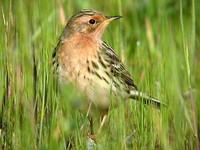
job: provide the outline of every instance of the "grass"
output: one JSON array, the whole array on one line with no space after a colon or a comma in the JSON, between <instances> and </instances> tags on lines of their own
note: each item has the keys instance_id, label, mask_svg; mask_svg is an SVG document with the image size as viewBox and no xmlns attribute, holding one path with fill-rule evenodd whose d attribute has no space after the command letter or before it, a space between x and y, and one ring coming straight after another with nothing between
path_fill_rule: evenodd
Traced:
<instances>
[{"instance_id":1,"label":"grass","mask_svg":"<svg viewBox=\"0 0 200 150\"><path fill-rule=\"evenodd\" d=\"M76 108L81 101L81 94L76 92L75 88L71 85L64 87L58 87L53 77L51 69L51 55L64 26L63 21L65 22L73 14L77 11L83 8L92 8L104 12L109 15L114 15L118 14L123 15L123 19L112 23L106 30L102 38L114 48L126 65L139 89L151 94L166 103L168 107L157 110L134 101L129 100L121 104L115 109L110 110L108 116L109 116L103 129L97 138L98 148L103 149L197 149L198 141L197 136L200 136L200 95L199 91L200 87L200 46L199 41L200 23L197 18L200 11L200 4L196 1L182 0L178 1L172 0L155 1L153 2L142 0L126 1L118 0L117 2L113 0L97 2L93 0L87 1L57 0L49 1L45 0L41 1L25 0L20 1L8 0L2 0L0 3L0 31L1 35L0 42L0 88L0 144L2 149L63 149L71 143L74 149L87 149L85 134L86 135L88 129L80 130L81 125L88 122L84 113L80 113ZM99 127L98 118L95 118L95 132ZM62 7L65 16L61 17Z\"/></svg>"}]
</instances>

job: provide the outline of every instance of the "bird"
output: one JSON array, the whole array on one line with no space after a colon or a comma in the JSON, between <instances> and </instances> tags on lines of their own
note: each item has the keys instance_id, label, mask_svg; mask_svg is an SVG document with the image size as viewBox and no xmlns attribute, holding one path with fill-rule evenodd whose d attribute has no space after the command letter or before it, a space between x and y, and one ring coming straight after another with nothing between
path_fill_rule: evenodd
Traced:
<instances>
[{"instance_id":1,"label":"bird","mask_svg":"<svg viewBox=\"0 0 200 150\"><path fill-rule=\"evenodd\" d=\"M102 35L106 27L113 21L123 17L118 15L114 16L108 16L101 12L91 9L82 9L72 16L68 21L61 34L59 38L56 46L52 54L52 60L53 72L58 78L60 82L66 84L73 83L77 88L79 93L84 93L86 100L83 101L83 103L92 104L92 106L97 108L102 111L108 111L111 105L117 106L120 100L124 101L128 99L136 100L145 104L151 105L159 109L162 105L160 101L146 93L139 90L134 82L132 77L119 57L111 46L102 40Z\"/></svg>"}]
</instances>

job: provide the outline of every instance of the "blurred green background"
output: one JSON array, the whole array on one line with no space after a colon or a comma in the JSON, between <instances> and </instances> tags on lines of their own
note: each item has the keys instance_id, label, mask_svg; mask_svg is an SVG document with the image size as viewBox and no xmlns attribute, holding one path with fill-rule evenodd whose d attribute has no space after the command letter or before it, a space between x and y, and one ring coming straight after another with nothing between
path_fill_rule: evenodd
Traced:
<instances>
[{"instance_id":1,"label":"blurred green background","mask_svg":"<svg viewBox=\"0 0 200 150\"><path fill-rule=\"evenodd\" d=\"M200 86L200 22L198 18L200 13L200 0L125 0L98 1L94 0L83 1L81 0L41 0L0 0L0 7L0 106L0 141L1 149L62 149L66 148L81 149L89 149L86 136L88 129L80 130L82 123L87 124L87 117L74 108L77 102L77 97L81 97L71 85L61 88L55 82L52 74L51 65L51 55L59 37L68 19L75 13L81 9L86 8L91 8L103 12L108 15L122 15L123 18L110 24L106 30L102 38L113 47L127 67L131 74L138 88L156 97L168 105L168 107L157 110L134 101L129 100L115 109L111 109L108 115L108 119L100 134L97 135L95 148L104 149L193 149L197 148L198 142L197 136L200 136L200 94L199 90ZM97 117L94 125L96 131L98 130L99 122Z\"/></svg>"}]
</instances>

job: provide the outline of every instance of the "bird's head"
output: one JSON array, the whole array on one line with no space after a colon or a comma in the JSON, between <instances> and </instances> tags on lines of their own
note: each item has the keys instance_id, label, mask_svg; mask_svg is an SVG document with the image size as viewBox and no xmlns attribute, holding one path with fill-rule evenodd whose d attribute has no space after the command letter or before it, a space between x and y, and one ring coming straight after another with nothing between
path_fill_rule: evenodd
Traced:
<instances>
[{"instance_id":1,"label":"bird's head","mask_svg":"<svg viewBox=\"0 0 200 150\"><path fill-rule=\"evenodd\" d=\"M93 36L96 36L101 37L102 34L107 25L114 20L121 18L121 16L108 16L100 12L92 10L93 9L83 9L76 14L70 18L65 28L70 34L77 33L89 34Z\"/></svg>"}]
</instances>

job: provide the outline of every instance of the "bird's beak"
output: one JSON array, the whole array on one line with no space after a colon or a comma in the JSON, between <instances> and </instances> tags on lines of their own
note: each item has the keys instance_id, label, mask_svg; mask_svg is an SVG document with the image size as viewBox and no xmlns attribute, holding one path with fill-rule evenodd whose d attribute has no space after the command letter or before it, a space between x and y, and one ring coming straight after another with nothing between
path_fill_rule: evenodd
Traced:
<instances>
[{"instance_id":1,"label":"bird's beak","mask_svg":"<svg viewBox=\"0 0 200 150\"><path fill-rule=\"evenodd\" d=\"M120 19L122 16L105 16L105 18L100 24L97 28L95 33L97 33L95 34L101 36L104 30L108 24L114 20Z\"/></svg>"},{"instance_id":2,"label":"bird's beak","mask_svg":"<svg viewBox=\"0 0 200 150\"><path fill-rule=\"evenodd\" d=\"M105 21L109 23L110 22L114 20L116 20L122 18L122 16L107 16L107 19Z\"/></svg>"}]
</instances>

